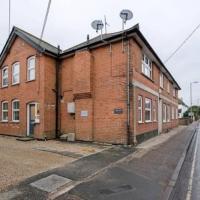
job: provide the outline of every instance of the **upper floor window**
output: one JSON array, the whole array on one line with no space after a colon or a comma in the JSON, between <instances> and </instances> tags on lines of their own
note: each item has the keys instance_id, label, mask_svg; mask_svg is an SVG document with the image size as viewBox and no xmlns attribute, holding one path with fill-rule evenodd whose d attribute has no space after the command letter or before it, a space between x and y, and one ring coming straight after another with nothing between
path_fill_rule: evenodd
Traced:
<instances>
[{"instance_id":1,"label":"upper floor window","mask_svg":"<svg viewBox=\"0 0 200 200\"><path fill-rule=\"evenodd\" d=\"M152 79L152 63L150 59L144 54L143 53L142 66L142 73L144 74L151 79Z\"/></svg>"},{"instance_id":2,"label":"upper floor window","mask_svg":"<svg viewBox=\"0 0 200 200\"><path fill-rule=\"evenodd\" d=\"M152 107L152 103L151 99L145 98L145 121L147 122L151 122L151 117Z\"/></svg>"},{"instance_id":3,"label":"upper floor window","mask_svg":"<svg viewBox=\"0 0 200 200\"><path fill-rule=\"evenodd\" d=\"M167 92L170 93L170 82L168 80L167 85Z\"/></svg>"},{"instance_id":4,"label":"upper floor window","mask_svg":"<svg viewBox=\"0 0 200 200\"><path fill-rule=\"evenodd\" d=\"M35 56L33 56L29 58L27 64L28 65L27 68L27 79L28 81L35 80Z\"/></svg>"},{"instance_id":5,"label":"upper floor window","mask_svg":"<svg viewBox=\"0 0 200 200\"><path fill-rule=\"evenodd\" d=\"M20 81L20 64L21 63L17 62L13 64L12 69L12 84L15 85L13 84L18 84Z\"/></svg>"},{"instance_id":6,"label":"upper floor window","mask_svg":"<svg viewBox=\"0 0 200 200\"><path fill-rule=\"evenodd\" d=\"M19 104L19 100L16 100L12 101L12 121L14 122L18 122L19 120L19 113L20 109Z\"/></svg>"},{"instance_id":7,"label":"upper floor window","mask_svg":"<svg viewBox=\"0 0 200 200\"><path fill-rule=\"evenodd\" d=\"M142 123L142 96L138 96L138 122L141 123Z\"/></svg>"},{"instance_id":8,"label":"upper floor window","mask_svg":"<svg viewBox=\"0 0 200 200\"><path fill-rule=\"evenodd\" d=\"M173 96L176 97L176 90L177 89L173 88Z\"/></svg>"},{"instance_id":9,"label":"upper floor window","mask_svg":"<svg viewBox=\"0 0 200 200\"><path fill-rule=\"evenodd\" d=\"M163 88L164 86L164 76L162 72L160 72L160 87Z\"/></svg>"},{"instance_id":10,"label":"upper floor window","mask_svg":"<svg viewBox=\"0 0 200 200\"><path fill-rule=\"evenodd\" d=\"M2 70L2 87L7 87L8 85L8 67L4 67Z\"/></svg>"},{"instance_id":11,"label":"upper floor window","mask_svg":"<svg viewBox=\"0 0 200 200\"><path fill-rule=\"evenodd\" d=\"M8 103L9 102L5 101L3 102L2 103L2 121L7 122L8 120Z\"/></svg>"}]
</instances>

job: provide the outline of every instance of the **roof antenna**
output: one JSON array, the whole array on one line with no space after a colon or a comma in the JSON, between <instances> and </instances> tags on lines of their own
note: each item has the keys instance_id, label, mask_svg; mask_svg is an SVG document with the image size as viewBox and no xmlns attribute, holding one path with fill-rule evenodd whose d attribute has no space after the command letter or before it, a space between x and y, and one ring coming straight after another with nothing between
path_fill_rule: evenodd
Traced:
<instances>
[{"instance_id":1,"label":"roof antenna","mask_svg":"<svg viewBox=\"0 0 200 200\"><path fill-rule=\"evenodd\" d=\"M111 26L107 23L106 15L104 15L104 20L105 30L105 34L107 34L107 26Z\"/></svg>"},{"instance_id":2,"label":"roof antenna","mask_svg":"<svg viewBox=\"0 0 200 200\"><path fill-rule=\"evenodd\" d=\"M124 28L127 20L129 20L133 18L133 14L132 11L131 11L127 9L123 9L120 13L120 16L122 20L122 29L124 32Z\"/></svg>"},{"instance_id":3,"label":"roof antenna","mask_svg":"<svg viewBox=\"0 0 200 200\"><path fill-rule=\"evenodd\" d=\"M100 29L101 33L101 41L103 39L102 32L102 28L103 30L104 25L102 21L103 20L94 20L91 24L92 28L96 30L97 34Z\"/></svg>"}]
</instances>

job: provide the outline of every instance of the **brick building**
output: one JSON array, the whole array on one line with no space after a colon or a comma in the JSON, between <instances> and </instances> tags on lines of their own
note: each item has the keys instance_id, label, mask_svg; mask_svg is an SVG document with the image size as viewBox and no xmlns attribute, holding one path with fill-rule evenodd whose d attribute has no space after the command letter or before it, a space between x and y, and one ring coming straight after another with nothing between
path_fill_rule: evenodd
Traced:
<instances>
[{"instance_id":1,"label":"brick building","mask_svg":"<svg viewBox=\"0 0 200 200\"><path fill-rule=\"evenodd\" d=\"M75 133L76 140L104 142L109 143L122 144L138 142L172 128L178 126L178 94L179 86L140 31L138 25L135 26L122 32L102 35L103 39L99 36L64 51L57 48L18 28L14 27L0 55L1 77L0 100L1 103L0 108L0 134L20 136L28 136L38 138L54 138L64 133Z\"/></svg>"}]
</instances>

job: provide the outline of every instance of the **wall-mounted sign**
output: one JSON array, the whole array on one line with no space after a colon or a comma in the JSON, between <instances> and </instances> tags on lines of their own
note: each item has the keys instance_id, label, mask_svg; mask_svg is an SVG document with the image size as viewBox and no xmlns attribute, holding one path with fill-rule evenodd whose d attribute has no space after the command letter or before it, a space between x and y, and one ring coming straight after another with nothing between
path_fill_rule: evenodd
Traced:
<instances>
[{"instance_id":1,"label":"wall-mounted sign","mask_svg":"<svg viewBox=\"0 0 200 200\"><path fill-rule=\"evenodd\" d=\"M88 115L88 111L86 110L82 110L81 113L81 117L87 117Z\"/></svg>"},{"instance_id":2,"label":"wall-mounted sign","mask_svg":"<svg viewBox=\"0 0 200 200\"><path fill-rule=\"evenodd\" d=\"M114 110L114 114L122 114L123 113L123 109L121 108L115 108Z\"/></svg>"}]
</instances>

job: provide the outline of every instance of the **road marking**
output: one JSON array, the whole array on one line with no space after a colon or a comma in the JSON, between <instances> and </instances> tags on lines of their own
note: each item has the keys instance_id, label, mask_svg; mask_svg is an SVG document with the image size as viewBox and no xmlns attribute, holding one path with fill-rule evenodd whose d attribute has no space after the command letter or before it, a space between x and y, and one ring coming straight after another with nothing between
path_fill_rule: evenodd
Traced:
<instances>
[{"instance_id":1,"label":"road marking","mask_svg":"<svg viewBox=\"0 0 200 200\"><path fill-rule=\"evenodd\" d=\"M192 194L193 181L195 168L196 160L198 145L199 141L198 143L199 129L200 131L199 127L200 128L198 125L196 141L194 154L193 158L192 167L189 180L188 187L187 191L186 200L191 200Z\"/></svg>"}]
</instances>

